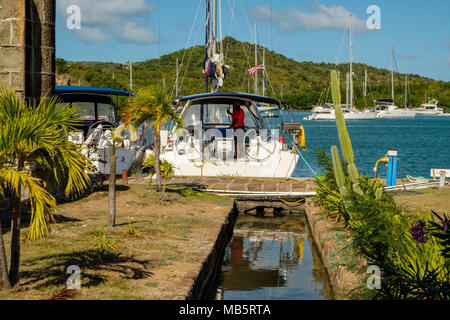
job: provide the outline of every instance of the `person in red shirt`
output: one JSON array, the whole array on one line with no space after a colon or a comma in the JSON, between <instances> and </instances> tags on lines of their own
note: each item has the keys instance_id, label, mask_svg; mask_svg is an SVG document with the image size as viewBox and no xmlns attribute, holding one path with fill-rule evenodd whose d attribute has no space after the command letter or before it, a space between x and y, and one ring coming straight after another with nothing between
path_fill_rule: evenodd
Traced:
<instances>
[{"instance_id":1,"label":"person in red shirt","mask_svg":"<svg viewBox=\"0 0 450 320\"><path fill-rule=\"evenodd\" d=\"M244 117L245 116L244 112L241 108L240 105L242 104L238 101L235 101L233 104L233 111L231 115L232 117L232 121L231 128L236 129L234 130L241 129L245 130L245 126Z\"/></svg>"},{"instance_id":2,"label":"person in red shirt","mask_svg":"<svg viewBox=\"0 0 450 320\"><path fill-rule=\"evenodd\" d=\"M245 120L244 122L245 115L244 111L240 108L241 104L239 101L235 101L234 103L233 101L233 112L231 113L228 111L232 118L232 122L230 128L234 129L234 131L240 130L245 131ZM238 157L238 146L241 150L242 146L242 142L238 144L238 140L240 140L235 133L234 139L235 141L235 159L239 158ZM240 153L239 151L240 157L242 157L242 149Z\"/></svg>"}]
</instances>

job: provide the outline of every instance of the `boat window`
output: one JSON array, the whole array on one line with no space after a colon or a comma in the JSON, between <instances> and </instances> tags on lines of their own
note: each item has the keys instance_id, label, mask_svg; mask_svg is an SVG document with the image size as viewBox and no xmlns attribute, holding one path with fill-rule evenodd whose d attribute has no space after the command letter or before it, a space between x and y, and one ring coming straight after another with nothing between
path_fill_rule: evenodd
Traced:
<instances>
[{"instance_id":1,"label":"boat window","mask_svg":"<svg viewBox=\"0 0 450 320\"><path fill-rule=\"evenodd\" d=\"M201 105L195 104L188 106L188 107L183 117L184 123L186 127L195 125L199 122L201 121Z\"/></svg>"},{"instance_id":2,"label":"boat window","mask_svg":"<svg viewBox=\"0 0 450 320\"><path fill-rule=\"evenodd\" d=\"M195 125L198 121L202 121L203 125L210 125L230 126L232 122L231 115L227 113L228 109L231 113L233 109L232 104L211 103L209 104L195 104L188 106L188 107L183 116L183 120L186 127ZM261 125L257 125L255 118L251 113L247 106L243 105L241 107L244 112L244 121L246 127L251 128L261 127Z\"/></svg>"},{"instance_id":3,"label":"boat window","mask_svg":"<svg viewBox=\"0 0 450 320\"><path fill-rule=\"evenodd\" d=\"M93 102L72 102L72 106L76 108L76 112L79 116L81 120L95 120L95 103Z\"/></svg>"},{"instance_id":4,"label":"boat window","mask_svg":"<svg viewBox=\"0 0 450 320\"><path fill-rule=\"evenodd\" d=\"M203 123L206 124L224 124L231 125L231 117L227 112L227 110L231 110L229 111L232 112L232 106L228 104L205 104L203 110Z\"/></svg>"},{"instance_id":5,"label":"boat window","mask_svg":"<svg viewBox=\"0 0 450 320\"><path fill-rule=\"evenodd\" d=\"M98 120L110 121L113 122L115 121L114 116L114 107L110 104L103 103L99 103L97 104Z\"/></svg>"}]
</instances>

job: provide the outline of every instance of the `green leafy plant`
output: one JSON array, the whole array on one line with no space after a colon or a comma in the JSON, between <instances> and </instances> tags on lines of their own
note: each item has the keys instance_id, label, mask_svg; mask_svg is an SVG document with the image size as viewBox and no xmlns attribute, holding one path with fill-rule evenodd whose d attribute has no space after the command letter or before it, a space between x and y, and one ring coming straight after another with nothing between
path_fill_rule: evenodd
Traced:
<instances>
[{"instance_id":1,"label":"green leafy plant","mask_svg":"<svg viewBox=\"0 0 450 320\"><path fill-rule=\"evenodd\" d=\"M118 247L115 241L109 238L104 230L100 230L94 240L95 240L95 248L100 251L115 251L119 248Z\"/></svg>"},{"instance_id":2,"label":"green leafy plant","mask_svg":"<svg viewBox=\"0 0 450 320\"><path fill-rule=\"evenodd\" d=\"M434 212L412 218L404 215L392 198L377 181L359 174L355 165L353 151L341 110L336 73L332 72L333 99L336 106L336 119L342 155L342 160L336 145L331 148L331 161L322 151L317 154L318 162L324 169L325 175L315 177L318 203L325 207L329 214L335 214L341 210L352 240L347 251L360 256L366 265L377 265L382 272L382 285L380 290L368 290L362 282L360 287L367 297L381 299L450 299L450 275L449 248L450 244L448 228L449 220L447 216L442 217ZM433 220L433 215L438 218L439 224ZM345 261L349 257L342 257Z\"/></svg>"},{"instance_id":3,"label":"green leafy plant","mask_svg":"<svg viewBox=\"0 0 450 320\"><path fill-rule=\"evenodd\" d=\"M2 268L2 278L6 287L19 285L19 275L22 219L21 200L21 194L24 189L29 192L31 207L31 217L29 229L25 236L27 240L33 241L46 236L50 231L50 227L54 220L53 215L56 210L56 200L45 187L44 179L33 175L31 168L35 167L40 169L46 177L46 181L53 180L59 185L65 186L66 195L74 194L78 195L83 193L88 187L90 180L88 174L93 168L88 158L78 151L75 144L67 140L67 136L74 130L79 121L76 111L68 105L61 105L60 100L54 97L50 99L43 97L39 100L34 99L25 101L19 98L12 88L1 87L0 92L0 197L4 197L5 193L9 193L12 203L11 239L10 244L10 269ZM6 265L6 257L2 237L0 235L0 265ZM10 285L6 282L9 276Z\"/></svg>"},{"instance_id":4,"label":"green leafy plant","mask_svg":"<svg viewBox=\"0 0 450 320\"><path fill-rule=\"evenodd\" d=\"M168 161L163 159L160 163L160 167L161 175L163 181L163 185L162 192L165 192L168 179L169 179L175 175L175 166L171 163ZM153 174L154 176L156 172L155 167L155 163L156 159L154 155L149 155L149 156L145 158L142 164L143 168L147 168L149 175L149 184L151 185Z\"/></svg>"},{"instance_id":5,"label":"green leafy plant","mask_svg":"<svg viewBox=\"0 0 450 320\"><path fill-rule=\"evenodd\" d=\"M124 235L133 236L139 236L141 233L136 230L136 228L135 228L130 224L132 223L128 223L128 224L124 232L126 234Z\"/></svg>"}]
</instances>

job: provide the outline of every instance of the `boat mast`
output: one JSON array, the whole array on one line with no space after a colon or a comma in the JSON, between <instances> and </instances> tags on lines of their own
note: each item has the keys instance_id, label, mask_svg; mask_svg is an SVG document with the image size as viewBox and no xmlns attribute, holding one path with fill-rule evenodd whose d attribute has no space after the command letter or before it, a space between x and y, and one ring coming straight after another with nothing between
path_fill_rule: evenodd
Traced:
<instances>
[{"instance_id":1,"label":"boat mast","mask_svg":"<svg viewBox=\"0 0 450 320\"><path fill-rule=\"evenodd\" d=\"M405 82L405 108L407 108L407 101L408 85L408 77L407 64L406 66Z\"/></svg>"},{"instance_id":2,"label":"boat mast","mask_svg":"<svg viewBox=\"0 0 450 320\"><path fill-rule=\"evenodd\" d=\"M393 52L392 39L392 35L390 38L391 57L391 92L392 102L394 105L394 81L393 64Z\"/></svg>"},{"instance_id":3,"label":"boat mast","mask_svg":"<svg viewBox=\"0 0 450 320\"><path fill-rule=\"evenodd\" d=\"M257 52L258 48L257 43L257 26L255 22L254 27L254 37L255 55L255 66L259 65L258 64L257 59ZM257 69L254 74L254 92L257 96L259 94L258 91L258 82Z\"/></svg>"},{"instance_id":4,"label":"boat mast","mask_svg":"<svg viewBox=\"0 0 450 320\"><path fill-rule=\"evenodd\" d=\"M179 78L179 73L178 58L176 58L176 98L178 98L179 94L179 86L178 82Z\"/></svg>"},{"instance_id":5,"label":"boat mast","mask_svg":"<svg viewBox=\"0 0 450 320\"><path fill-rule=\"evenodd\" d=\"M130 81L129 79L130 83L130 90L133 90L133 80L132 67L132 63L133 62L129 61L129 68L130 74L129 72L130 76L129 74Z\"/></svg>"},{"instance_id":6,"label":"boat mast","mask_svg":"<svg viewBox=\"0 0 450 320\"><path fill-rule=\"evenodd\" d=\"M350 14L350 65L349 76L350 94L350 109L353 110L353 87L352 74L353 76L352 67L353 53L352 34L352 24L353 16L354 15Z\"/></svg>"},{"instance_id":7,"label":"boat mast","mask_svg":"<svg viewBox=\"0 0 450 320\"><path fill-rule=\"evenodd\" d=\"M211 31L210 45L211 53L211 57L214 57L216 53L217 49L217 4L216 0L212 0L211 13L211 22L212 26ZM211 80L211 92L216 92L217 90L217 81L218 80L213 77Z\"/></svg>"},{"instance_id":8,"label":"boat mast","mask_svg":"<svg viewBox=\"0 0 450 320\"><path fill-rule=\"evenodd\" d=\"M349 72L347 72L346 75L346 107L350 106L349 105Z\"/></svg>"},{"instance_id":9,"label":"boat mast","mask_svg":"<svg viewBox=\"0 0 450 320\"><path fill-rule=\"evenodd\" d=\"M364 97L368 96L367 95L367 69L365 68L364 88Z\"/></svg>"},{"instance_id":10,"label":"boat mast","mask_svg":"<svg viewBox=\"0 0 450 320\"><path fill-rule=\"evenodd\" d=\"M267 90L265 80L265 46L263 46L263 51L262 64L264 68L262 71L263 83L263 95L266 96L267 96Z\"/></svg>"},{"instance_id":11,"label":"boat mast","mask_svg":"<svg viewBox=\"0 0 450 320\"><path fill-rule=\"evenodd\" d=\"M365 109L367 109L366 99L367 93L367 68L365 68L365 72L364 85L364 90L363 95L364 93L364 99Z\"/></svg>"}]
</instances>

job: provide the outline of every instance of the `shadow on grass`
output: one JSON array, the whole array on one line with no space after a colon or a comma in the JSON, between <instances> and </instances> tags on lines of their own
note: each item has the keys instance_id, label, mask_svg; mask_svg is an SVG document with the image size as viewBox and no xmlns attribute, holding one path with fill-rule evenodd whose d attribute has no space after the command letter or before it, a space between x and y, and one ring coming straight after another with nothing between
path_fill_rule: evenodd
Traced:
<instances>
[{"instance_id":1,"label":"shadow on grass","mask_svg":"<svg viewBox=\"0 0 450 320\"><path fill-rule=\"evenodd\" d=\"M27 270L21 271L22 285L32 286L36 289L42 289L51 286L58 286L65 285L68 278L71 274L67 272L67 268L72 265L79 266L81 273L81 285L88 287L97 286L107 281L109 276L104 273L113 273L117 274L123 279L142 279L151 276L153 273L149 270L152 264L150 260L142 260L136 259L130 256L125 256L112 251L100 251L93 249L88 250L78 251L69 253L50 255L24 261L22 265L28 265L32 267Z\"/></svg>"},{"instance_id":2,"label":"shadow on grass","mask_svg":"<svg viewBox=\"0 0 450 320\"><path fill-rule=\"evenodd\" d=\"M56 197L57 202L58 206L60 204L70 203L76 201L82 200L83 199L87 199L92 195L98 192L104 192L108 193L108 189L109 187L107 183L97 187L92 190L81 195L73 195L68 197L62 196ZM121 184L116 184L115 189L116 187L116 192L120 192L129 190L130 188L129 186Z\"/></svg>"},{"instance_id":3,"label":"shadow on grass","mask_svg":"<svg viewBox=\"0 0 450 320\"><path fill-rule=\"evenodd\" d=\"M76 222L82 221L82 220L74 218L67 217L63 215L59 214L54 214L53 216L55 220L55 223L59 223ZM29 227L31 218L31 212L29 211L23 211L21 217L21 228L25 228ZM2 234L4 234L10 231L11 225L11 218L9 215L7 218L1 221L2 222L2 226L1 230Z\"/></svg>"}]
</instances>

